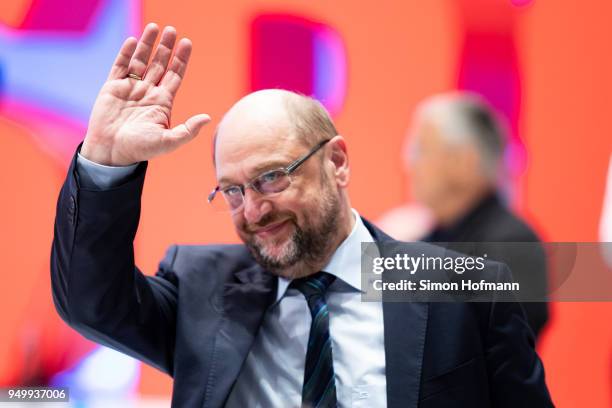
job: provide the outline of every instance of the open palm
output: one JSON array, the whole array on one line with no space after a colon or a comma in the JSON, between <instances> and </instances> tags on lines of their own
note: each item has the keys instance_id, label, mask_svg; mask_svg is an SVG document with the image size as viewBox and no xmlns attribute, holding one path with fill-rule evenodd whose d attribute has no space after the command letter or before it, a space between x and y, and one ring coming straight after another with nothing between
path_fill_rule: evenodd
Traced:
<instances>
[{"instance_id":1,"label":"open palm","mask_svg":"<svg viewBox=\"0 0 612 408\"><path fill-rule=\"evenodd\" d=\"M119 166L143 161L173 150L195 137L203 125L211 119L207 115L201 114L191 117L183 124L170 128L171 113L174 99L184 77L192 47L191 42L187 39L182 39L176 44L176 30L171 27L165 27L153 58L149 61L159 30L155 24L148 24L139 41L132 37L125 41L115 61L107 81L103 86L96 100L90 118L87 134L80 153L88 159L101 164Z\"/></svg>"}]
</instances>

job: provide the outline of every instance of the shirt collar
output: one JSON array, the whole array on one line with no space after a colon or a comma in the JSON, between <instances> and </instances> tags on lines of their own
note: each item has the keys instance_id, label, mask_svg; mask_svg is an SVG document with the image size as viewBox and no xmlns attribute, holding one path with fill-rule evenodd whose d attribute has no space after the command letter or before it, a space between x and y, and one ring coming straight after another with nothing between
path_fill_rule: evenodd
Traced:
<instances>
[{"instance_id":1,"label":"shirt collar","mask_svg":"<svg viewBox=\"0 0 612 408\"><path fill-rule=\"evenodd\" d=\"M322 270L333 275L355 289L361 292L361 242L375 242L369 231L364 224L360 216L356 210L352 208L352 212L355 219L355 223L351 232L336 250L328 263ZM280 277L278 279L276 303L285 295L285 294L292 280Z\"/></svg>"}]
</instances>

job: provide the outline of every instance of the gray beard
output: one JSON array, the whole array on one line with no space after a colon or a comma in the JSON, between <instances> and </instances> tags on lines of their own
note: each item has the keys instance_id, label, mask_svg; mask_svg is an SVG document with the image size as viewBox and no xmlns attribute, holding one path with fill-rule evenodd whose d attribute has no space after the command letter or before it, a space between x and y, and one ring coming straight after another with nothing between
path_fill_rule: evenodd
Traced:
<instances>
[{"instance_id":1,"label":"gray beard","mask_svg":"<svg viewBox=\"0 0 612 408\"><path fill-rule=\"evenodd\" d=\"M312 264L317 265L326 255L334 241L334 236L338 229L337 224L340 205L338 198L331 193L323 198L322 215L319 222L309 227L301 228L293 221L295 230L286 246L284 253L280 256L271 256L263 246L253 240L246 241L245 243L256 261L263 267L274 274L286 277L296 277L296 273L301 275L298 269L305 269ZM290 274L290 270L295 271Z\"/></svg>"}]
</instances>

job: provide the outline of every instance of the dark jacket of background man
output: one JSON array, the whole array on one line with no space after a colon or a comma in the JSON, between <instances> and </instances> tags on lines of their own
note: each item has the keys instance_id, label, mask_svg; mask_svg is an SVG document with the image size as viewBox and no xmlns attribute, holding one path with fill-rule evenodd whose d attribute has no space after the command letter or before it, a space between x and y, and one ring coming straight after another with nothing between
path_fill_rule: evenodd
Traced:
<instances>
[{"instance_id":1,"label":"dark jacket of background man","mask_svg":"<svg viewBox=\"0 0 612 408\"><path fill-rule=\"evenodd\" d=\"M529 242L535 245L520 247L522 253L504 251L497 259L507 264L515 277L524 277L524 273L529 273L530 277L525 277L525 282L538 287L540 293L545 293L546 283L546 260L544 251L537 236L530 227L518 218L503 205L497 195L493 193L484 198L475 208L455 224L448 228L438 227L423 239L424 241L446 243L448 248L461 252L466 247L460 243L472 243ZM525 310L529 324L537 338L549 318L547 302L523 302L522 305ZM484 244L471 246L476 255L482 254L495 245ZM530 253L522 252L526 250Z\"/></svg>"}]
</instances>

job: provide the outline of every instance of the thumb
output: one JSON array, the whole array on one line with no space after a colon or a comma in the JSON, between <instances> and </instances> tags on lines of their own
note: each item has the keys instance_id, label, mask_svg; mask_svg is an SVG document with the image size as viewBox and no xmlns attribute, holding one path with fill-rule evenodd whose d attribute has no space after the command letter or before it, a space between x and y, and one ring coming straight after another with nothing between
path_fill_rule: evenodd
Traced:
<instances>
[{"instance_id":1,"label":"thumb","mask_svg":"<svg viewBox=\"0 0 612 408\"><path fill-rule=\"evenodd\" d=\"M208 114L199 114L193 116L185 121L183 124L180 124L171 129L166 130L164 133L164 139L170 148L175 148L195 138L203 126L212 120Z\"/></svg>"}]
</instances>

